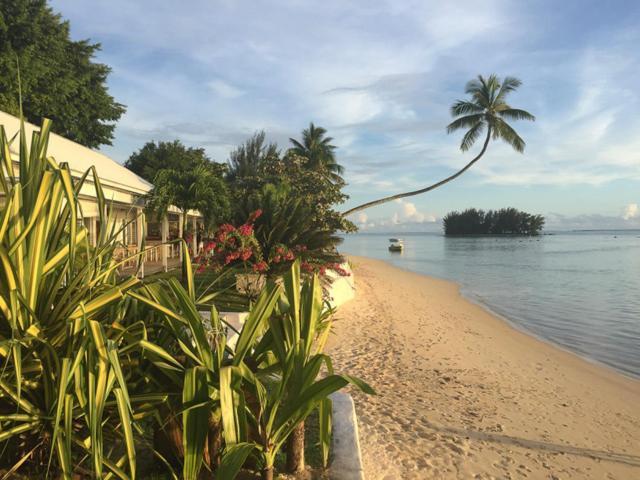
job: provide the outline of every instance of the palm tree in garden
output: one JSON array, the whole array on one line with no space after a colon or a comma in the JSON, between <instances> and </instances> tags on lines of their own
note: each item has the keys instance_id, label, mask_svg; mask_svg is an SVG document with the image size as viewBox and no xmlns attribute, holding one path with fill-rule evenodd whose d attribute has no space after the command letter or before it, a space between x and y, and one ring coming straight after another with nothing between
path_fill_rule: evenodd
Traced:
<instances>
[{"instance_id":1,"label":"palm tree in garden","mask_svg":"<svg viewBox=\"0 0 640 480\"><path fill-rule=\"evenodd\" d=\"M481 75L467 83L465 93L471 96L469 100L457 100L451 108L451 113L456 119L447 126L447 133L452 133L461 129L466 129L460 147L463 152L468 151L485 132L483 146L479 153L458 172L432 185L418 190L394 195L362 204L343 213L345 216L361 210L395 200L428 192L449 182L461 175L482 157L487 150L490 140L496 140L501 139L513 147L517 152L522 153L525 147L525 142L506 121L513 120L527 120L534 121L535 117L527 111L511 107L506 101L506 97L523 83L517 78L506 76L502 82L497 76L492 74L487 79Z\"/></svg>"},{"instance_id":2,"label":"palm tree in garden","mask_svg":"<svg viewBox=\"0 0 640 480\"><path fill-rule=\"evenodd\" d=\"M311 169L319 171L327 175L329 179L335 182L342 181L342 176L344 169L341 165L337 163L335 152L336 147L331 144L334 138L326 136L327 130L310 123L310 127L302 131L302 142L292 138L289 139L293 146L288 152L304 157L308 159L308 165Z\"/></svg>"}]
</instances>

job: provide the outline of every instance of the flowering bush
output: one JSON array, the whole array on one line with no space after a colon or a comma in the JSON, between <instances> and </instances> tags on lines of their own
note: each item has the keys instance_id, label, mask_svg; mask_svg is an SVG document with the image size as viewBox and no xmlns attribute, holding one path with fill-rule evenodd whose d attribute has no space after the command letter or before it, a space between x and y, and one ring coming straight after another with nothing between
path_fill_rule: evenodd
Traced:
<instances>
[{"instance_id":1,"label":"flowering bush","mask_svg":"<svg viewBox=\"0 0 640 480\"><path fill-rule=\"evenodd\" d=\"M295 253L294 250L285 245L280 243L275 246L270 253L269 258L269 264L278 264L288 262L293 262L296 258L296 253L302 250L298 249Z\"/></svg>"},{"instance_id":2,"label":"flowering bush","mask_svg":"<svg viewBox=\"0 0 640 480\"><path fill-rule=\"evenodd\" d=\"M210 268L216 271L229 266L244 266L246 270L250 270L255 273L264 274L270 271L274 274L289 269L292 263L299 258L301 262L301 270L306 273L316 273L324 277L329 269L342 276L351 275L337 263L327 263L313 256L304 245L289 246L279 242L270 250L265 261L258 241L255 236L254 223L262 214L262 210L257 210L250 214L245 223L237 227L227 223L220 226L215 233L212 240L205 243L203 252L193 260L198 266L197 271L201 273Z\"/></svg>"},{"instance_id":3,"label":"flowering bush","mask_svg":"<svg viewBox=\"0 0 640 480\"><path fill-rule=\"evenodd\" d=\"M254 271L262 273L268 269L267 263L262 258L262 254L258 243L255 237L253 224L262 212L258 210L251 214L245 223L237 227L227 223L220 226L211 240L204 245L204 249L200 256L193 260L198 266L197 272L202 272L209 267L218 271L224 267L241 264L247 267L251 267Z\"/></svg>"}]
</instances>

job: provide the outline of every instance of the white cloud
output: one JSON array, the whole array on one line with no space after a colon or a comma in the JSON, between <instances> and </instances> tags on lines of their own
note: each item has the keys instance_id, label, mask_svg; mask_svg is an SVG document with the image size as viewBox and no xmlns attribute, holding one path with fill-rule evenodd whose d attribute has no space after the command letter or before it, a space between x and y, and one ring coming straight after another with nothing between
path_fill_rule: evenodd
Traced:
<instances>
[{"instance_id":1,"label":"white cloud","mask_svg":"<svg viewBox=\"0 0 640 480\"><path fill-rule=\"evenodd\" d=\"M359 224L366 224L368 219L368 217L366 213L362 212L358 214L358 218L357 220Z\"/></svg>"},{"instance_id":2,"label":"white cloud","mask_svg":"<svg viewBox=\"0 0 640 480\"><path fill-rule=\"evenodd\" d=\"M624 207L622 218L625 220L630 220L640 216L640 206L636 203L630 203Z\"/></svg>"}]
</instances>

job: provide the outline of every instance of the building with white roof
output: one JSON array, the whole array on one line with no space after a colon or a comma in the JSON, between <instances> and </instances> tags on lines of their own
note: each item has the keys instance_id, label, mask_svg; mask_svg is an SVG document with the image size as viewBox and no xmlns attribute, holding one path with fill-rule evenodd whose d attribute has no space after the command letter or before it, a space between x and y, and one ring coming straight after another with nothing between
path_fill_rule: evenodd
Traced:
<instances>
[{"instance_id":1,"label":"building with white roof","mask_svg":"<svg viewBox=\"0 0 640 480\"><path fill-rule=\"evenodd\" d=\"M123 233L122 249L126 249L128 253L136 253L141 239L142 232L146 232L146 243L149 250L144 257L147 273L168 269L179 264L180 254L179 247L175 245L163 245L168 241L182 236L182 213L175 207L171 208L167 216L160 222L147 221L146 225L141 225L142 219L139 215L144 209L144 197L152 190L153 185L104 154L90 149L54 133L50 133L47 155L54 158L58 163L67 162L74 178L80 178L91 166L95 167L101 182L105 197L112 207L114 220L124 225L138 216L138 221L130 223ZM80 192L79 201L82 210L83 222L87 226L91 242L95 244L99 224L98 205L92 180L88 178ZM20 119L7 113L0 111L0 125L4 126L8 138L11 139L20 129ZM188 222L194 232L198 230L203 218L197 211L188 211ZM19 141L14 141L10 147L16 171L19 165ZM33 132L40 128L25 121L27 138L31 138ZM197 251L196 235L193 235L193 251Z\"/></svg>"}]
</instances>

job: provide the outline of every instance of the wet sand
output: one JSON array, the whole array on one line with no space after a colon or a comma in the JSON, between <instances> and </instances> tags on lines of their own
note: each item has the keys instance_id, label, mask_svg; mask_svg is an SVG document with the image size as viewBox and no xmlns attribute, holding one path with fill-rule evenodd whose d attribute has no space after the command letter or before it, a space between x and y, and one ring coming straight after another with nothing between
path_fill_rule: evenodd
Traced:
<instances>
[{"instance_id":1,"label":"wet sand","mask_svg":"<svg viewBox=\"0 0 640 480\"><path fill-rule=\"evenodd\" d=\"M357 297L339 309L329 345L336 369L366 379L379 393L373 397L354 392L367 480L430 479L640 479L640 382L589 362L517 330L483 308L463 298L456 284L405 271L377 260L351 256L355 274Z\"/></svg>"}]
</instances>

